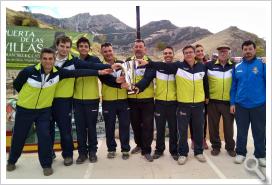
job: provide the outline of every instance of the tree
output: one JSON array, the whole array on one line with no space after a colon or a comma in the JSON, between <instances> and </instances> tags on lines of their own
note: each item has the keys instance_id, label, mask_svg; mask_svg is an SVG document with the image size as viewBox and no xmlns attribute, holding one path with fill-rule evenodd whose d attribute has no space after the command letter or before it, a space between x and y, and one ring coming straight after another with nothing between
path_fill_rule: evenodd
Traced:
<instances>
[{"instance_id":1,"label":"tree","mask_svg":"<svg viewBox=\"0 0 272 185\"><path fill-rule=\"evenodd\" d=\"M28 6L23 6L25 10L25 12L32 14L30 13L32 13L30 7Z\"/></svg>"},{"instance_id":2,"label":"tree","mask_svg":"<svg viewBox=\"0 0 272 185\"><path fill-rule=\"evenodd\" d=\"M163 41L158 41L156 45L156 49L159 51L160 51L164 50L167 46L166 43L162 42Z\"/></svg>"},{"instance_id":3,"label":"tree","mask_svg":"<svg viewBox=\"0 0 272 185\"><path fill-rule=\"evenodd\" d=\"M107 36L103 34L100 34L95 36L95 40L100 43L105 43L107 39Z\"/></svg>"}]
</instances>

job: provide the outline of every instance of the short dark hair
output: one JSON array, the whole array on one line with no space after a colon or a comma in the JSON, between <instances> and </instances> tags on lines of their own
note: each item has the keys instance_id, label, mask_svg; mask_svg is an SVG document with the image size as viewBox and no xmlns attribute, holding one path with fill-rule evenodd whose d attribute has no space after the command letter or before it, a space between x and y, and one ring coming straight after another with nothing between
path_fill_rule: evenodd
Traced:
<instances>
[{"instance_id":1,"label":"short dark hair","mask_svg":"<svg viewBox=\"0 0 272 185\"><path fill-rule=\"evenodd\" d=\"M196 43L195 48L201 47L204 48L203 45L199 44L197 44Z\"/></svg>"},{"instance_id":2,"label":"short dark hair","mask_svg":"<svg viewBox=\"0 0 272 185\"><path fill-rule=\"evenodd\" d=\"M185 52L183 51L189 48L193 49L194 53L195 51L195 47L191 45L186 45L182 50L183 54Z\"/></svg>"},{"instance_id":3,"label":"short dark hair","mask_svg":"<svg viewBox=\"0 0 272 185\"><path fill-rule=\"evenodd\" d=\"M112 44L108 42L104 42L106 43L101 44L101 49L104 47L110 47L111 46L112 48Z\"/></svg>"},{"instance_id":4,"label":"short dark hair","mask_svg":"<svg viewBox=\"0 0 272 185\"><path fill-rule=\"evenodd\" d=\"M173 47L169 46L167 46L163 49L172 49L170 50L174 51Z\"/></svg>"},{"instance_id":5,"label":"short dark hair","mask_svg":"<svg viewBox=\"0 0 272 185\"><path fill-rule=\"evenodd\" d=\"M69 42L71 47L72 45L72 41L69 37L65 35L60 35L62 36L57 37L56 42L57 47L60 43L64 43Z\"/></svg>"},{"instance_id":6,"label":"short dark hair","mask_svg":"<svg viewBox=\"0 0 272 185\"><path fill-rule=\"evenodd\" d=\"M253 45L254 49L256 49L256 45L253 41L249 40L245 41L244 41L242 45L242 50L244 46L246 46Z\"/></svg>"},{"instance_id":7,"label":"short dark hair","mask_svg":"<svg viewBox=\"0 0 272 185\"><path fill-rule=\"evenodd\" d=\"M53 54L55 60L55 50L54 50L51 48L43 48L40 53L40 58L42 58L43 54L46 53Z\"/></svg>"},{"instance_id":8,"label":"short dark hair","mask_svg":"<svg viewBox=\"0 0 272 185\"><path fill-rule=\"evenodd\" d=\"M169 46L167 46L162 50L165 51L163 50L168 49L172 50L173 54L174 52L174 51L173 47Z\"/></svg>"},{"instance_id":9,"label":"short dark hair","mask_svg":"<svg viewBox=\"0 0 272 185\"><path fill-rule=\"evenodd\" d=\"M145 47L145 43L143 39L137 39L133 42L138 43L143 43Z\"/></svg>"},{"instance_id":10,"label":"short dark hair","mask_svg":"<svg viewBox=\"0 0 272 185\"><path fill-rule=\"evenodd\" d=\"M80 37L76 43L78 49L80 43L87 43L89 45L89 49L91 45L90 46L90 41L85 37L81 37L81 39Z\"/></svg>"}]
</instances>

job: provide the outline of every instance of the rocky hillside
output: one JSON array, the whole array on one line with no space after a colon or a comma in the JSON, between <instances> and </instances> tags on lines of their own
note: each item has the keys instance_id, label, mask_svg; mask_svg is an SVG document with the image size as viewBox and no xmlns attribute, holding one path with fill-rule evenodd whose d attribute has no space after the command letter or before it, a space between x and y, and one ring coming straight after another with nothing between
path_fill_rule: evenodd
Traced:
<instances>
[{"instance_id":1,"label":"rocky hillside","mask_svg":"<svg viewBox=\"0 0 272 185\"><path fill-rule=\"evenodd\" d=\"M117 45L124 50L126 50L131 47L131 45L135 39L136 35L136 30L126 25L116 18L109 14L105 15L93 15L93 16L88 13L82 13L69 18L59 19L53 18L53 17L41 14L33 14L33 17L47 23L61 28L68 29L74 31L87 32L95 34L95 38L94 41L101 42L107 41ZM175 47L180 47L185 45L183 44L191 43L203 38L212 34L207 29L203 29L198 27L188 27L180 28L174 25L168 20L162 20L160 21L153 21L141 27L141 34L142 38L146 41L148 47L156 48L158 44L162 44L171 45Z\"/></svg>"},{"instance_id":2,"label":"rocky hillside","mask_svg":"<svg viewBox=\"0 0 272 185\"><path fill-rule=\"evenodd\" d=\"M265 40L264 40L260 38L256 35L240 29L234 26L231 26L231 27L209 36L199 40L194 43L194 45L199 44L203 45L205 49L206 53L211 54L218 51L215 49L220 45L228 45L231 49L231 55L234 56L242 56L242 53L241 46L244 40L252 40L256 43L257 47L257 55L261 56L265 56ZM180 55L181 58L181 50L177 51Z\"/></svg>"},{"instance_id":3,"label":"rocky hillside","mask_svg":"<svg viewBox=\"0 0 272 185\"><path fill-rule=\"evenodd\" d=\"M265 41L254 34L241 30L237 27L233 26L214 34L207 30L199 27L178 27L170 22L169 20L162 20L160 21L153 21L141 27L141 37L145 40L148 50L148 55L158 56L162 53L159 51L167 45L171 45L176 50L177 58L181 58L182 56L181 48L188 44L199 43L205 47L206 53L210 54L216 51L216 46L223 44L228 44L232 49L233 56L241 56L241 43L245 40L249 39L254 40L257 44L259 53L265 54ZM67 18L58 19L48 15L33 13L31 15L33 19L37 20L40 26L38 27L53 28L60 28L75 31L91 33L95 35L94 41L98 43L109 42L113 43L116 53L124 55L125 53L129 55L131 48L136 37L136 30L128 26L116 18L109 14L103 15L91 15L88 13L83 13ZM18 12L7 9L7 24L14 25L14 17L26 16L26 12Z\"/></svg>"}]
</instances>

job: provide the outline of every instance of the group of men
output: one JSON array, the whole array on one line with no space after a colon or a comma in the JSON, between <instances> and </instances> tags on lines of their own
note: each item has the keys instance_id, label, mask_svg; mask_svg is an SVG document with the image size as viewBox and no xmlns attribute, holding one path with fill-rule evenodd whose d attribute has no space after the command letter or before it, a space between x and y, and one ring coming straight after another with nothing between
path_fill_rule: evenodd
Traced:
<instances>
[{"instance_id":1,"label":"group of men","mask_svg":"<svg viewBox=\"0 0 272 185\"><path fill-rule=\"evenodd\" d=\"M224 134L226 144L225 148L230 156L235 158L235 163L242 163L247 153L246 148L248 128L251 122L255 148L254 154L259 160L261 165L265 166L265 64L255 56L256 52L256 44L251 41L244 42L242 46L244 57L240 63L236 65L230 60L230 48L227 46L217 47L219 55L217 60L208 62L204 60L204 47L200 45L193 46L189 45L183 48L184 61L174 61L174 49L168 45L163 51L163 62L153 62L146 54L145 42L140 39L135 40L133 48L134 55L125 61L135 60L139 65L135 69L135 76L133 88L136 93L128 94L129 85L122 74L120 66L123 62L115 57L113 47L109 42L101 45L102 62L96 57L89 54L91 48L89 40L83 37L77 41L77 47L80 57L73 57L70 53L72 43L69 37L62 36L57 39L56 46L57 52L45 47L41 52L41 62L35 66L28 67L22 70L14 81L14 87L19 92L11 148L6 171L12 171L16 168L15 164L20 156L30 127L35 121L38 139L38 151L40 163L46 176L53 174L52 161L55 156L53 151L55 122L60 129L62 156L64 160L64 165L69 166L73 164L73 142L71 128L71 122L72 106L75 112L75 119L79 157L75 160L77 164L82 164L89 158L89 162L97 162L97 140L96 126L98 113L99 99L98 76L102 84L102 102L103 116L105 121L106 141L108 152L107 158L116 157L115 125L117 116L119 123L119 136L121 145L122 159L128 159L130 150L130 122L133 130L136 147L131 150L131 154L141 153L149 163L161 157L165 149L165 128L167 122L169 129L169 151L172 157L181 165L186 163L189 150L187 139L188 124L191 128L192 145L196 159L202 162L206 161L203 152L203 148L207 148L205 137L207 121L207 116L212 149L211 154L215 156L220 153L221 143L219 135L219 125L221 114L223 118ZM157 132L155 153L151 155L151 147L154 129L154 116ZM236 151L233 136L233 128L234 114L237 122L237 132Z\"/></svg>"}]
</instances>

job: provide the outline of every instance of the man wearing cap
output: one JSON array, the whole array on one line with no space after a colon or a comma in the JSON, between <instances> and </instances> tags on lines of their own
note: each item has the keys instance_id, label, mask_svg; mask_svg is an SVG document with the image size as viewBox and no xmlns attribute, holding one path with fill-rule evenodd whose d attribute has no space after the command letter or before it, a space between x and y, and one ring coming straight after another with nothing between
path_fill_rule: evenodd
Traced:
<instances>
[{"instance_id":1,"label":"man wearing cap","mask_svg":"<svg viewBox=\"0 0 272 185\"><path fill-rule=\"evenodd\" d=\"M230 60L229 53L230 55L230 46L223 45L217 48L219 56L217 60L206 63L207 69L208 78L209 86L209 91L210 97L208 107L208 119L209 129L210 141L212 145L211 155L216 156L220 153L221 143L219 132L220 117L223 116L223 127L225 142L225 148L231 157L237 156L234 150L235 144L233 137L233 128L234 116L229 112L230 104L230 91L232 80L232 72L233 64Z\"/></svg>"}]
</instances>

